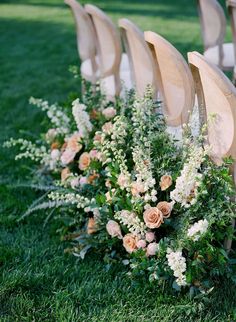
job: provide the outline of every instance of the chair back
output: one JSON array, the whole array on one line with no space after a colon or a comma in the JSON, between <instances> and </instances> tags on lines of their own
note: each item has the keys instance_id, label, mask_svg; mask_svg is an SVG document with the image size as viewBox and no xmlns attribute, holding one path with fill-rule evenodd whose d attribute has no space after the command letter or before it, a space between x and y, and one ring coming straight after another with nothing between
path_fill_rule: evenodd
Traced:
<instances>
[{"instance_id":1,"label":"chair back","mask_svg":"<svg viewBox=\"0 0 236 322\"><path fill-rule=\"evenodd\" d=\"M77 44L78 52L80 57L82 61L84 61L88 59L91 59L92 63L95 64L96 48L96 37L94 28L91 20L89 16L86 12L84 8L75 0L65 0L65 3L70 6L71 9L74 17L76 26Z\"/></svg>"},{"instance_id":2,"label":"chair back","mask_svg":"<svg viewBox=\"0 0 236 322\"><path fill-rule=\"evenodd\" d=\"M156 67L157 87L160 93L163 104L163 112L166 117L167 126L178 126L188 122L190 114L193 108L195 99L195 92L193 79L189 68L183 57L176 48L171 45L167 40L155 33L148 30L145 34L145 39L153 53Z\"/></svg>"},{"instance_id":3,"label":"chair back","mask_svg":"<svg viewBox=\"0 0 236 322\"><path fill-rule=\"evenodd\" d=\"M217 46L222 46L224 39L226 31L226 20L223 8L220 5L217 0L197 0L198 6L199 15L200 19L202 34L205 50L212 47Z\"/></svg>"},{"instance_id":4,"label":"chair back","mask_svg":"<svg viewBox=\"0 0 236 322\"><path fill-rule=\"evenodd\" d=\"M227 0L227 5L229 13L231 23L231 27L233 38L233 42L234 46L235 58L236 56L236 0ZM236 62L236 59L235 60Z\"/></svg>"},{"instance_id":5,"label":"chair back","mask_svg":"<svg viewBox=\"0 0 236 322\"><path fill-rule=\"evenodd\" d=\"M236 89L227 77L223 73L222 71L197 52L192 52L188 54L188 58L195 82L202 122L209 120L208 129L208 142L211 148L210 154L215 163L220 164L225 156L232 156L236 161ZM212 115L215 115L212 120L208 118Z\"/></svg>"},{"instance_id":6,"label":"chair back","mask_svg":"<svg viewBox=\"0 0 236 322\"><path fill-rule=\"evenodd\" d=\"M89 4L85 5L85 9L92 19L95 28L97 39L97 50L99 63L99 67L101 74L101 79L109 76L114 75L115 79L116 95L119 95L121 88L120 80L119 75L119 71L121 60L121 55L122 53L120 37L116 27L108 16L100 9L93 5Z\"/></svg>"},{"instance_id":7,"label":"chair back","mask_svg":"<svg viewBox=\"0 0 236 322\"><path fill-rule=\"evenodd\" d=\"M128 56L131 73L132 82L134 85L138 95L143 96L145 92L148 85L151 85L156 96L156 88L155 67L152 55L148 46L145 41L143 32L133 23L127 19L119 19L119 25L120 29L122 38L125 46L126 52Z\"/></svg>"}]
</instances>

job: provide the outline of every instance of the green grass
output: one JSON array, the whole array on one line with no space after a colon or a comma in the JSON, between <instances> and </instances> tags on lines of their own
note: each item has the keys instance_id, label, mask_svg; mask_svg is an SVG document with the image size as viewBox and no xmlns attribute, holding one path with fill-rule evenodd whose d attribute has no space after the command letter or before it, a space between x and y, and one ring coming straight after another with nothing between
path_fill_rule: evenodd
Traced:
<instances>
[{"instance_id":1,"label":"green grass","mask_svg":"<svg viewBox=\"0 0 236 322\"><path fill-rule=\"evenodd\" d=\"M118 266L107 273L101 260L95 256L91 256L79 263L74 257L62 252L66 245L61 242L55 232L57 228L54 222L43 228L43 215L36 215L19 224L15 221L37 195L28 189L10 189L4 181L13 185L30 177L28 165L23 162L15 162L13 152L0 149L0 270L0 321L100 321L231 321L236 320L236 295L234 287L222 281L207 299L190 300L188 296L180 296L176 297L172 294L163 294L162 290L141 282L139 286L134 284L124 275L124 268ZM36 136L40 133L43 117L40 112L28 105L28 99L31 95L47 99L51 102L65 100L69 93L77 91L79 87L68 71L68 65L79 63L76 50L74 26L70 11L60 0L1 0L0 7L0 131L0 142L11 136L16 137L28 132ZM126 17L134 21L144 30L152 30L158 32L168 39L186 56L187 51L202 49L199 24L194 0L152 0L91 1L105 10L115 21L121 17Z\"/></svg>"}]
</instances>

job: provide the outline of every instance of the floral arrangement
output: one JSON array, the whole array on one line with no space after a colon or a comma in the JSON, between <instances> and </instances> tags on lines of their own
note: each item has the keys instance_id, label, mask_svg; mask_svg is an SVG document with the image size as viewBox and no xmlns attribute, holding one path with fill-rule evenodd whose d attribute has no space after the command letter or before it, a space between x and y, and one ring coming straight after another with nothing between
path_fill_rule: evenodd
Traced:
<instances>
[{"instance_id":1,"label":"floral arrangement","mask_svg":"<svg viewBox=\"0 0 236 322\"><path fill-rule=\"evenodd\" d=\"M134 93L129 93L124 100L119 99L112 103L106 101L99 91L88 91L81 100L77 98L71 102L71 109L67 110L55 104L50 106L47 102L32 98L30 102L45 111L52 125L45 135L36 143L23 139L11 139L5 143L6 148L20 144L20 152L15 159L27 157L41 165L43 172L51 173L52 181L50 191L31 206L23 217L35 211L48 208L68 214L72 224L66 231L66 239L72 240L71 252L82 259L87 252L94 249L102 254L105 261L109 264L121 261L129 267L128 274L134 278L146 277L159 285L172 285L176 290L187 289L205 291L215 284L220 276L226 276L235 280L234 252L229 253L224 246L225 241L233 238L232 222L236 214L234 199L235 191L229 170L232 160L227 158L220 166L213 163L210 158L211 147L204 144L206 125L202 129L201 134L197 138L192 135L189 126L185 124L182 142L177 144L167 132L164 118L161 113L159 104L153 100L151 90L147 89L146 95L142 98L135 97Z\"/></svg>"}]
</instances>

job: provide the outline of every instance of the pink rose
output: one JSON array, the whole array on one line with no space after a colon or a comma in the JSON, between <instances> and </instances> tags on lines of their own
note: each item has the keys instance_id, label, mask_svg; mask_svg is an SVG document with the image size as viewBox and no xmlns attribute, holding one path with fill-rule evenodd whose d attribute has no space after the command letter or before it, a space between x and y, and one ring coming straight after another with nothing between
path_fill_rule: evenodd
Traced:
<instances>
[{"instance_id":1,"label":"pink rose","mask_svg":"<svg viewBox=\"0 0 236 322\"><path fill-rule=\"evenodd\" d=\"M105 108L102 112L102 113L105 117L106 119L110 119L114 117L116 114L116 110L112 107L107 107L109 108Z\"/></svg>"},{"instance_id":2,"label":"pink rose","mask_svg":"<svg viewBox=\"0 0 236 322\"><path fill-rule=\"evenodd\" d=\"M152 243L150 243L147 247L147 255L150 256L154 256L157 252L159 248L158 244L154 242Z\"/></svg>"},{"instance_id":3,"label":"pink rose","mask_svg":"<svg viewBox=\"0 0 236 322\"><path fill-rule=\"evenodd\" d=\"M148 242L151 243L154 239L155 241L155 234L152 232L147 232L145 237Z\"/></svg>"},{"instance_id":4,"label":"pink rose","mask_svg":"<svg viewBox=\"0 0 236 322\"><path fill-rule=\"evenodd\" d=\"M147 227L152 229L160 227L160 226L164 221L163 219L163 215L161 211L156 207L151 207L147 209L146 209L143 215L144 221Z\"/></svg>"},{"instance_id":5,"label":"pink rose","mask_svg":"<svg viewBox=\"0 0 236 322\"><path fill-rule=\"evenodd\" d=\"M90 163L91 159L90 161L90 157L89 153L85 152L80 156L79 161L79 169L81 170L85 170L89 167Z\"/></svg>"},{"instance_id":6,"label":"pink rose","mask_svg":"<svg viewBox=\"0 0 236 322\"><path fill-rule=\"evenodd\" d=\"M172 177L169 175L163 175L161 178L159 185L160 185L162 191L164 191L168 189L172 184Z\"/></svg>"},{"instance_id":7,"label":"pink rose","mask_svg":"<svg viewBox=\"0 0 236 322\"><path fill-rule=\"evenodd\" d=\"M82 144L78 142L81 140L81 136L79 134L75 134L69 138L67 142L67 148L77 153L82 149Z\"/></svg>"},{"instance_id":8,"label":"pink rose","mask_svg":"<svg viewBox=\"0 0 236 322\"><path fill-rule=\"evenodd\" d=\"M61 181L64 182L71 174L71 173L69 168L64 168L61 172Z\"/></svg>"},{"instance_id":9,"label":"pink rose","mask_svg":"<svg viewBox=\"0 0 236 322\"><path fill-rule=\"evenodd\" d=\"M130 233L126 234L123 238L123 245L127 252L130 253L134 252L137 247L137 237L134 235Z\"/></svg>"},{"instance_id":10,"label":"pink rose","mask_svg":"<svg viewBox=\"0 0 236 322\"><path fill-rule=\"evenodd\" d=\"M137 243L137 248L143 248L143 250L146 246L146 241L144 240L139 240Z\"/></svg>"},{"instance_id":11,"label":"pink rose","mask_svg":"<svg viewBox=\"0 0 236 322\"><path fill-rule=\"evenodd\" d=\"M117 222L113 220L109 220L107 224L106 225L106 229L108 233L111 237L119 237L117 238L122 239L122 235L121 231L120 226Z\"/></svg>"},{"instance_id":12,"label":"pink rose","mask_svg":"<svg viewBox=\"0 0 236 322\"><path fill-rule=\"evenodd\" d=\"M86 184L87 184L88 180L87 182L87 177L81 177L79 181L79 184L82 186Z\"/></svg>"},{"instance_id":13,"label":"pink rose","mask_svg":"<svg viewBox=\"0 0 236 322\"><path fill-rule=\"evenodd\" d=\"M89 154L91 158L91 159L95 159L100 160L101 158L101 152L99 152L95 149L92 149L89 153Z\"/></svg>"},{"instance_id":14,"label":"pink rose","mask_svg":"<svg viewBox=\"0 0 236 322\"><path fill-rule=\"evenodd\" d=\"M72 162L73 161L76 154L76 152L69 149L67 149L62 153L61 157L61 161L63 165L66 165Z\"/></svg>"},{"instance_id":15,"label":"pink rose","mask_svg":"<svg viewBox=\"0 0 236 322\"><path fill-rule=\"evenodd\" d=\"M79 184L79 178L77 177L75 178L73 178L70 182L72 189L76 188Z\"/></svg>"}]
</instances>

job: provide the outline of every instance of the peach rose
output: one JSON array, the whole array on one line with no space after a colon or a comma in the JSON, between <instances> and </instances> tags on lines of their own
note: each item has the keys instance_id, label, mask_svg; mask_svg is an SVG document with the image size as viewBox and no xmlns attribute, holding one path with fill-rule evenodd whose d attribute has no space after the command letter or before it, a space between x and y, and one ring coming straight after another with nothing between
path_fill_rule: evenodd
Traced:
<instances>
[{"instance_id":1,"label":"peach rose","mask_svg":"<svg viewBox=\"0 0 236 322\"><path fill-rule=\"evenodd\" d=\"M113 220L109 220L107 224L106 225L106 229L108 233L111 237L119 237L117 238L122 239L122 235L121 231L120 226L117 222Z\"/></svg>"},{"instance_id":2,"label":"peach rose","mask_svg":"<svg viewBox=\"0 0 236 322\"><path fill-rule=\"evenodd\" d=\"M143 250L146 246L146 241L144 240L139 240L137 243L137 248L143 248Z\"/></svg>"},{"instance_id":3,"label":"peach rose","mask_svg":"<svg viewBox=\"0 0 236 322\"><path fill-rule=\"evenodd\" d=\"M92 234L96 232L97 231L96 222L95 224L95 220L92 216L92 218L89 218L87 226L87 234Z\"/></svg>"},{"instance_id":4,"label":"peach rose","mask_svg":"<svg viewBox=\"0 0 236 322\"><path fill-rule=\"evenodd\" d=\"M79 134L75 134L70 138L68 139L67 144L67 148L77 153L82 149L82 144L78 142L81 140L81 136Z\"/></svg>"},{"instance_id":5,"label":"peach rose","mask_svg":"<svg viewBox=\"0 0 236 322\"><path fill-rule=\"evenodd\" d=\"M155 240L155 234L154 233L150 231L151 232L147 232L145 236L146 240L150 243L154 240Z\"/></svg>"},{"instance_id":6,"label":"peach rose","mask_svg":"<svg viewBox=\"0 0 236 322\"><path fill-rule=\"evenodd\" d=\"M109 107L105 108L102 112L102 113L105 117L106 119L110 119L114 117L116 114L116 110L112 107Z\"/></svg>"},{"instance_id":7,"label":"peach rose","mask_svg":"<svg viewBox=\"0 0 236 322\"><path fill-rule=\"evenodd\" d=\"M139 193L143 193L144 191L144 189L143 184L137 182L133 182L131 185L131 192L133 196L135 196L139 194Z\"/></svg>"},{"instance_id":8,"label":"peach rose","mask_svg":"<svg viewBox=\"0 0 236 322\"><path fill-rule=\"evenodd\" d=\"M63 182L69 177L71 173L69 168L64 168L61 172L61 181Z\"/></svg>"},{"instance_id":9,"label":"peach rose","mask_svg":"<svg viewBox=\"0 0 236 322\"><path fill-rule=\"evenodd\" d=\"M69 149L67 149L62 153L61 157L61 161L63 165L66 165L72 162L73 161L76 154L76 152Z\"/></svg>"},{"instance_id":10,"label":"peach rose","mask_svg":"<svg viewBox=\"0 0 236 322\"><path fill-rule=\"evenodd\" d=\"M160 180L160 184L159 182L162 191L164 191L169 188L172 184L172 177L169 175L163 175Z\"/></svg>"},{"instance_id":11,"label":"peach rose","mask_svg":"<svg viewBox=\"0 0 236 322\"><path fill-rule=\"evenodd\" d=\"M112 131L113 125L111 122L106 122L102 127L103 132L108 133L108 134Z\"/></svg>"},{"instance_id":12,"label":"peach rose","mask_svg":"<svg viewBox=\"0 0 236 322\"><path fill-rule=\"evenodd\" d=\"M151 207L146 210L145 211L143 216L145 223L147 227L152 229L160 227L160 225L164 222L163 219L163 215L161 211L156 207Z\"/></svg>"},{"instance_id":13,"label":"peach rose","mask_svg":"<svg viewBox=\"0 0 236 322\"><path fill-rule=\"evenodd\" d=\"M86 170L90 164L90 160L91 162L90 158L89 153L85 152L80 156L79 161L79 169L82 170Z\"/></svg>"},{"instance_id":14,"label":"peach rose","mask_svg":"<svg viewBox=\"0 0 236 322\"><path fill-rule=\"evenodd\" d=\"M168 202L164 201L160 202L159 202L156 207L162 212L163 216L163 218L168 218L170 216L172 209L172 204Z\"/></svg>"},{"instance_id":15,"label":"peach rose","mask_svg":"<svg viewBox=\"0 0 236 322\"><path fill-rule=\"evenodd\" d=\"M150 243L147 247L147 255L150 256L154 256L157 252L159 248L158 244L154 242L152 243Z\"/></svg>"},{"instance_id":16,"label":"peach rose","mask_svg":"<svg viewBox=\"0 0 236 322\"><path fill-rule=\"evenodd\" d=\"M134 235L130 233L126 234L123 238L123 245L127 252L130 253L131 253L137 249L137 237Z\"/></svg>"}]
</instances>

